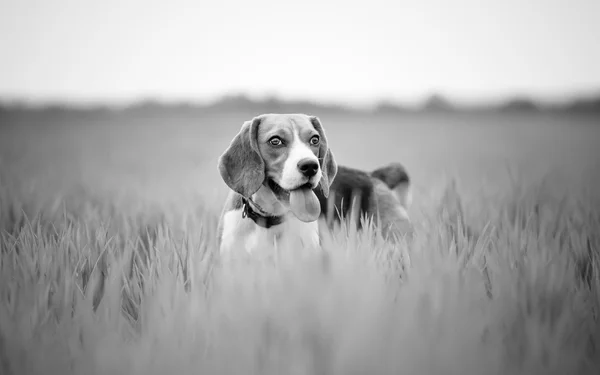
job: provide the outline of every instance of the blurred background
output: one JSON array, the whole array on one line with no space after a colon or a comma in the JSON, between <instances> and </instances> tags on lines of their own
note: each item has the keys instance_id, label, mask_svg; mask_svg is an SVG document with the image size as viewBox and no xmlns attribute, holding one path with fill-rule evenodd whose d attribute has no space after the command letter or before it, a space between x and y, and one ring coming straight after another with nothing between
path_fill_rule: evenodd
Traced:
<instances>
[{"instance_id":1,"label":"blurred background","mask_svg":"<svg viewBox=\"0 0 600 375\"><path fill-rule=\"evenodd\" d=\"M600 2L593 0L550 0L366 1L224 1L204 2L177 0L159 1L7 0L0 4L0 161L3 183L28 198L39 197L50 201L83 189L105 197L126 197L123 202L191 204L190 195L210 200L218 208L227 191L216 170L217 160L245 120L266 112L303 112L321 117L338 163L369 170L394 160L406 164L417 189L427 189L452 176L466 186L494 186L513 172L526 177L560 174L567 183L594 175L598 168L600 132L600 50L598 46Z\"/></svg>"}]
</instances>

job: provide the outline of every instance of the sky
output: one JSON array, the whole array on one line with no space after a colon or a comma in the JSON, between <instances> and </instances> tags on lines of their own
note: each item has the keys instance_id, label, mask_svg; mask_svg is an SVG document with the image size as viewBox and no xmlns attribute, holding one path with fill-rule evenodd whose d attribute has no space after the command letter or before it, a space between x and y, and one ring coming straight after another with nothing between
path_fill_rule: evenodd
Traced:
<instances>
[{"instance_id":1,"label":"sky","mask_svg":"<svg viewBox=\"0 0 600 375\"><path fill-rule=\"evenodd\" d=\"M173 101L207 101L224 94L245 93L254 96L277 95L284 98L351 103L361 103L382 99L415 102L434 92L441 93L461 102L478 102L517 95L556 98L600 89L600 0L506 0L332 1L271 1L103 0L0 0L0 97L10 99L96 101L120 102L146 98Z\"/></svg>"}]
</instances>

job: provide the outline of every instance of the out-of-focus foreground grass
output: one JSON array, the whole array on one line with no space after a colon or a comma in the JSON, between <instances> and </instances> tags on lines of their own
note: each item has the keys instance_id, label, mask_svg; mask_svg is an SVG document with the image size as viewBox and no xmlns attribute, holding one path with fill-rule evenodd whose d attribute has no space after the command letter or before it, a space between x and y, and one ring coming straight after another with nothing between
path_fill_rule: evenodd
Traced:
<instances>
[{"instance_id":1,"label":"out-of-focus foreground grass","mask_svg":"<svg viewBox=\"0 0 600 375\"><path fill-rule=\"evenodd\" d=\"M5 374L243 374L597 374L600 367L600 275L600 203L594 189L596 167L589 159L597 137L588 124L572 125L576 135L561 129L570 125L522 123L520 128L490 124L422 124L411 126L380 118L384 126L367 129L346 119L331 119L328 135L340 163L369 168L393 159L405 162L415 178L415 238L395 246L386 243L373 231L326 234L322 254L307 253L301 249L286 249L276 258L254 256L221 263L215 248L216 223L225 189L216 176L215 160L242 123L244 117L213 133L191 122L169 128L159 124L128 125L92 124L17 125L3 128L0 178L0 373ZM541 165L550 170L579 167L589 173L538 173ZM506 160L523 173L512 175L503 167ZM450 180L434 179L450 168ZM233 119L222 118L213 121L224 124ZM357 141L347 136L350 126Z\"/></svg>"}]
</instances>

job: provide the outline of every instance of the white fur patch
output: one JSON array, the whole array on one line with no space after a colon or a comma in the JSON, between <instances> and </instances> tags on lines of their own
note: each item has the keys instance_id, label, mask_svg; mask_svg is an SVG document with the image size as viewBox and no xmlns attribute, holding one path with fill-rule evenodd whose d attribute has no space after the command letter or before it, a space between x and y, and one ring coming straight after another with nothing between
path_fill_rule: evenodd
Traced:
<instances>
[{"instance_id":1,"label":"white fur patch","mask_svg":"<svg viewBox=\"0 0 600 375\"><path fill-rule=\"evenodd\" d=\"M294 136L287 159L284 163L280 185L283 189L291 190L306 182L305 181L306 177L304 177L298 168L299 161L305 159L312 159L318 163L318 159L308 145L300 140L299 132L295 129L294 132ZM314 176L314 181L320 181L322 174L321 168L319 168L315 177Z\"/></svg>"},{"instance_id":2,"label":"white fur patch","mask_svg":"<svg viewBox=\"0 0 600 375\"><path fill-rule=\"evenodd\" d=\"M222 238L220 247L222 252L226 252L234 248L239 246L238 242L240 237L237 233L240 229L240 223L242 219L242 210L238 209L227 212L223 215L222 222L222 232L221 234Z\"/></svg>"},{"instance_id":3,"label":"white fur patch","mask_svg":"<svg viewBox=\"0 0 600 375\"><path fill-rule=\"evenodd\" d=\"M393 191L402 206L407 211L412 204L412 190L410 184L406 183L401 183L403 184L398 185Z\"/></svg>"},{"instance_id":4,"label":"white fur patch","mask_svg":"<svg viewBox=\"0 0 600 375\"><path fill-rule=\"evenodd\" d=\"M240 251L244 251L250 254L255 252L272 251L276 248L299 246L319 246L319 240L318 221L308 223L300 221L291 213L287 214L283 223L269 228L265 228L258 225L249 218L242 218L240 209L227 212L223 215L223 227L220 253L235 253Z\"/></svg>"}]
</instances>

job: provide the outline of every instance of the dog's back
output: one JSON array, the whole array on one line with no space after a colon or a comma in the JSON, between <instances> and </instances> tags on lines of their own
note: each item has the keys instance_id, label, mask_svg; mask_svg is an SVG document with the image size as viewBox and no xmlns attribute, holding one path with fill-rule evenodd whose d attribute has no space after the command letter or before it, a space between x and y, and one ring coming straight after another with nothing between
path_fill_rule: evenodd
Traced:
<instances>
[{"instance_id":1,"label":"dog's back","mask_svg":"<svg viewBox=\"0 0 600 375\"><path fill-rule=\"evenodd\" d=\"M410 179L404 167L398 163L393 163L369 173L356 169L338 165L338 172L330 188L330 197L326 199L322 193L317 192L321 207L321 213L331 227L342 219L353 218L356 225L361 228L360 217L365 215L379 221L385 233L391 225L406 227L409 221L407 211L410 201Z\"/></svg>"},{"instance_id":2,"label":"dog's back","mask_svg":"<svg viewBox=\"0 0 600 375\"><path fill-rule=\"evenodd\" d=\"M319 191L317 195L319 199L321 207L321 213L329 220L339 220L341 216L345 218L350 216L353 200L359 203L357 208L362 212L370 213L371 209L371 203L374 192L373 183L370 175L363 171L338 165L338 172L330 188L330 195L328 199Z\"/></svg>"}]
</instances>

